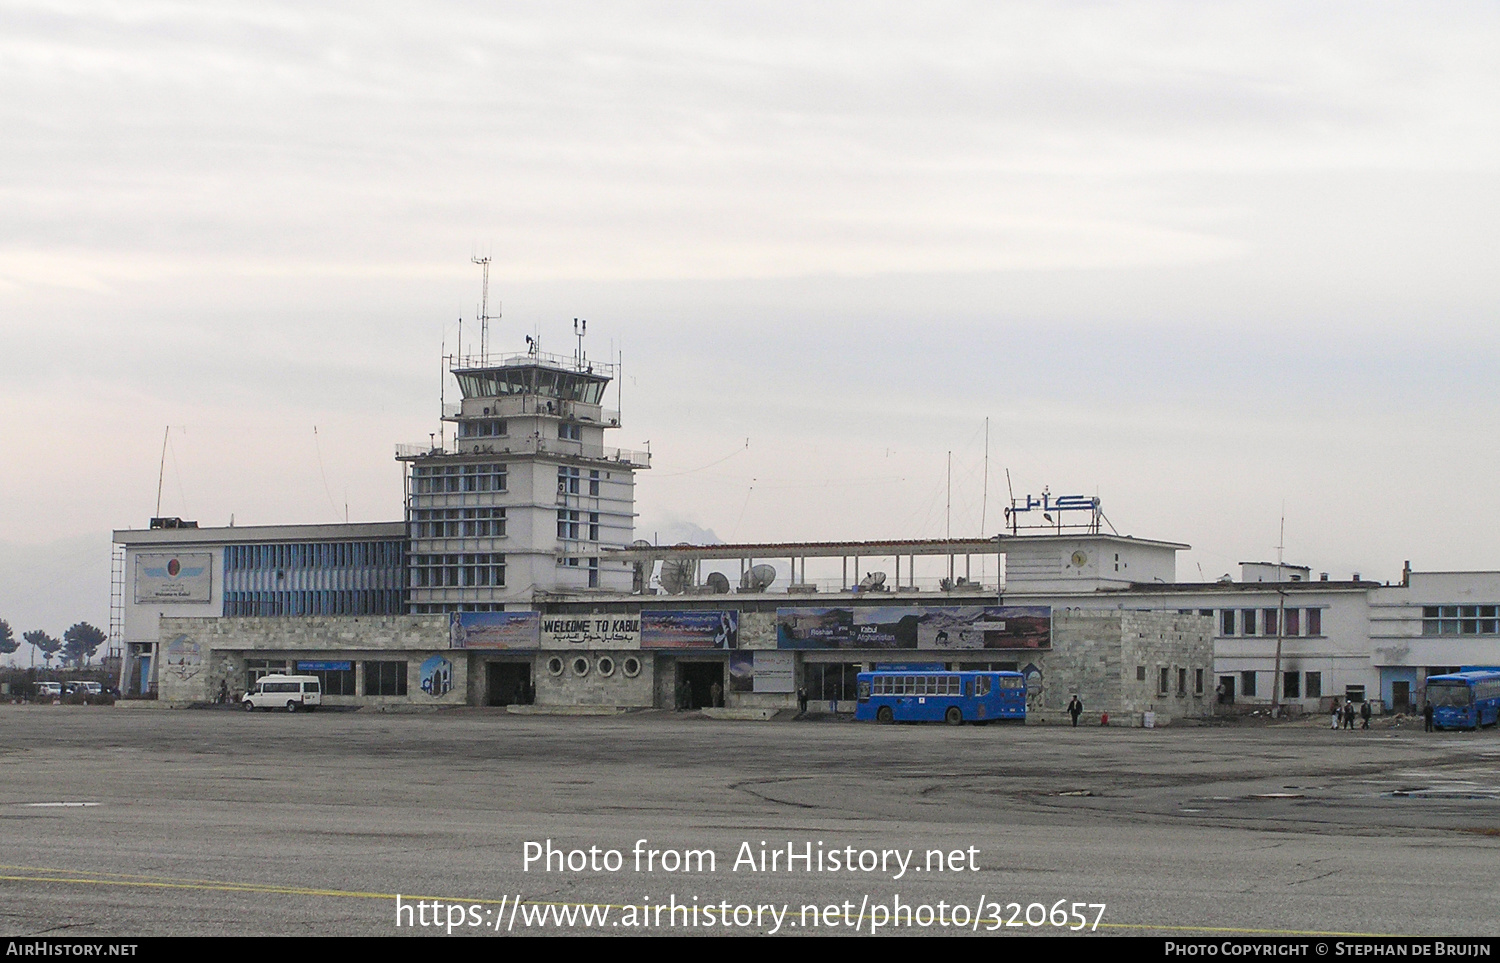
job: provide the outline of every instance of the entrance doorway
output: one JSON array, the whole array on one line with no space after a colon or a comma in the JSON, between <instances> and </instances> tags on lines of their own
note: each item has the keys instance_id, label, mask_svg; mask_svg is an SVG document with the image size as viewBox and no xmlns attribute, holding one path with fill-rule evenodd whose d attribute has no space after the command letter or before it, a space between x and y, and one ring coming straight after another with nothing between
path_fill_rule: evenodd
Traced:
<instances>
[{"instance_id":1,"label":"entrance doorway","mask_svg":"<svg viewBox=\"0 0 1500 963\"><path fill-rule=\"evenodd\" d=\"M1412 711L1411 694L1411 683L1407 681L1393 681L1392 686L1392 708L1395 711L1408 712Z\"/></svg>"},{"instance_id":2,"label":"entrance doorway","mask_svg":"<svg viewBox=\"0 0 1500 963\"><path fill-rule=\"evenodd\" d=\"M1234 675L1221 675L1219 679L1217 698L1219 705L1231 705L1235 702L1236 679Z\"/></svg>"},{"instance_id":3,"label":"entrance doorway","mask_svg":"<svg viewBox=\"0 0 1500 963\"><path fill-rule=\"evenodd\" d=\"M693 710L713 706L713 687L716 682L719 687L719 704L723 704L724 663L720 661L701 661L681 662L677 662L677 700L679 708Z\"/></svg>"},{"instance_id":4,"label":"entrance doorway","mask_svg":"<svg viewBox=\"0 0 1500 963\"><path fill-rule=\"evenodd\" d=\"M534 697L531 682L532 665L528 662L488 662L487 667L487 706L504 706L514 704L532 704Z\"/></svg>"}]
</instances>

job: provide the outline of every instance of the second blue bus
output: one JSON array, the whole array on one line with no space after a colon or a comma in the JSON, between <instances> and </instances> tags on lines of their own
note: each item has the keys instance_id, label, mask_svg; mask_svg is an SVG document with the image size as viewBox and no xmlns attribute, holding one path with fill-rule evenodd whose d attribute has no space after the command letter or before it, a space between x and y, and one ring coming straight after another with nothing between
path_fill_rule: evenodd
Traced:
<instances>
[{"instance_id":1,"label":"second blue bus","mask_svg":"<svg viewBox=\"0 0 1500 963\"><path fill-rule=\"evenodd\" d=\"M1433 724L1439 729L1477 729L1483 726L1493 726L1500 720L1500 670L1477 670L1428 677L1426 681L1426 701L1433 709Z\"/></svg>"},{"instance_id":2,"label":"second blue bus","mask_svg":"<svg viewBox=\"0 0 1500 963\"><path fill-rule=\"evenodd\" d=\"M984 724L993 721L1024 721L1026 716L1026 690L1024 677L1020 672L994 671L874 671L857 674L856 719L883 723L943 721L955 726L967 722Z\"/></svg>"}]
</instances>

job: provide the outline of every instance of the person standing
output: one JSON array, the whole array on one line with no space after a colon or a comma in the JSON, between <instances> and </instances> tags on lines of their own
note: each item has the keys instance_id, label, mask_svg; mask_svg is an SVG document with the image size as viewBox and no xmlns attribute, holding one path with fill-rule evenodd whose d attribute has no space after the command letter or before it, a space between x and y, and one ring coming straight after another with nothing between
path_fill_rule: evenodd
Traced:
<instances>
[{"instance_id":1,"label":"person standing","mask_svg":"<svg viewBox=\"0 0 1500 963\"><path fill-rule=\"evenodd\" d=\"M1331 728L1336 730L1340 727L1341 711L1337 698L1335 698L1332 703L1331 718Z\"/></svg>"},{"instance_id":2,"label":"person standing","mask_svg":"<svg viewBox=\"0 0 1500 963\"><path fill-rule=\"evenodd\" d=\"M1359 712L1361 719L1361 729L1366 730L1370 729L1370 722L1372 714L1371 706L1368 700L1362 702Z\"/></svg>"},{"instance_id":3,"label":"person standing","mask_svg":"<svg viewBox=\"0 0 1500 963\"><path fill-rule=\"evenodd\" d=\"M1434 708L1431 702L1429 701L1424 704L1423 712L1424 722L1424 731L1429 732L1434 732Z\"/></svg>"},{"instance_id":4,"label":"person standing","mask_svg":"<svg viewBox=\"0 0 1500 963\"><path fill-rule=\"evenodd\" d=\"M1078 720L1084 708L1082 703L1078 696L1074 693L1067 707L1067 711L1070 715L1072 719L1072 726L1076 728L1078 724Z\"/></svg>"},{"instance_id":5,"label":"person standing","mask_svg":"<svg viewBox=\"0 0 1500 963\"><path fill-rule=\"evenodd\" d=\"M1343 728L1352 731L1354 727L1355 709L1352 700L1345 702L1343 712Z\"/></svg>"}]
</instances>

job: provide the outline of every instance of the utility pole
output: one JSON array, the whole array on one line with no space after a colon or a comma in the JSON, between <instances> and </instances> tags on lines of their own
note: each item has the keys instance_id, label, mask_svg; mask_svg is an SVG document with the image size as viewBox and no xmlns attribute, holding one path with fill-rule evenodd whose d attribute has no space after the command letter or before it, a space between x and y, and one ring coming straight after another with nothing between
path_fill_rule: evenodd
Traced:
<instances>
[{"instance_id":1,"label":"utility pole","mask_svg":"<svg viewBox=\"0 0 1500 963\"><path fill-rule=\"evenodd\" d=\"M1279 602L1276 635L1276 644L1273 683L1273 718L1279 715L1283 682L1282 671L1283 638L1286 612L1286 595L1283 583L1284 542L1285 516L1283 507L1280 523L1280 534L1278 548L1276 578L1278 597Z\"/></svg>"}]
</instances>

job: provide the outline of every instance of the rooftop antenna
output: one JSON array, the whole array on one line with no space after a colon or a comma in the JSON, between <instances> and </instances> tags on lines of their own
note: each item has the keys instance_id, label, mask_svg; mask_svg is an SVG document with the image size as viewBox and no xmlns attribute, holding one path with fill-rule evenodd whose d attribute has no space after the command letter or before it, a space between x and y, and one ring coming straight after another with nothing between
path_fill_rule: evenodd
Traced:
<instances>
[{"instance_id":1,"label":"rooftop antenna","mask_svg":"<svg viewBox=\"0 0 1500 963\"><path fill-rule=\"evenodd\" d=\"M983 487L981 517L980 538L984 537L985 524L987 511L987 494L989 454L989 447L988 443L989 435L988 428L989 420L986 416L984 425L985 433Z\"/></svg>"},{"instance_id":2,"label":"rooftop antenna","mask_svg":"<svg viewBox=\"0 0 1500 963\"><path fill-rule=\"evenodd\" d=\"M479 310L479 320L481 324L480 343L480 365L486 364L487 347L488 323L492 316L488 316L488 294L490 257L484 257L472 256L471 262L482 266L483 271L482 288L482 298ZM497 313L493 318L497 319L501 316Z\"/></svg>"},{"instance_id":3,"label":"rooftop antenna","mask_svg":"<svg viewBox=\"0 0 1500 963\"><path fill-rule=\"evenodd\" d=\"M945 518L945 538L951 539L951 449L947 454L946 485Z\"/></svg>"},{"instance_id":4,"label":"rooftop antenna","mask_svg":"<svg viewBox=\"0 0 1500 963\"><path fill-rule=\"evenodd\" d=\"M575 355L575 363L577 367L582 368L584 363L585 357L583 350L583 339L586 333L587 322L586 319L581 321L575 317L573 322L575 335L578 342L578 346Z\"/></svg>"},{"instance_id":5,"label":"rooftop antenna","mask_svg":"<svg viewBox=\"0 0 1500 963\"><path fill-rule=\"evenodd\" d=\"M156 508L155 517L160 517L161 513L161 505L164 476L165 459L170 428L168 425L164 432L164 436L159 471L158 496L156 504Z\"/></svg>"},{"instance_id":6,"label":"rooftop antenna","mask_svg":"<svg viewBox=\"0 0 1500 963\"><path fill-rule=\"evenodd\" d=\"M1283 502L1280 520L1279 542L1277 548L1277 558L1276 581L1278 597L1278 616L1276 630L1276 644L1272 694L1273 713L1279 713L1283 683L1282 674L1283 639L1286 615L1286 592L1282 584L1283 576L1285 520L1285 507Z\"/></svg>"}]
</instances>

